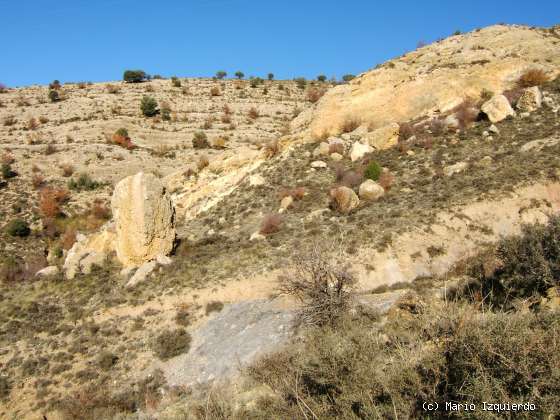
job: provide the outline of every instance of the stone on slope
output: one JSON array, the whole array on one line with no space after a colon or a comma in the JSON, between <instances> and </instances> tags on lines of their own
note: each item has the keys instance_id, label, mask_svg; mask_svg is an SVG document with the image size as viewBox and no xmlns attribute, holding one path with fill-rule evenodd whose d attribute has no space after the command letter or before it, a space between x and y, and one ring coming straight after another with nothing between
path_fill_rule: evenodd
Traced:
<instances>
[{"instance_id":1,"label":"stone on slope","mask_svg":"<svg viewBox=\"0 0 560 420\"><path fill-rule=\"evenodd\" d=\"M126 286L128 288L134 287L136 285L146 280L146 279L155 269L157 265L157 261L150 261L141 265L127 283Z\"/></svg>"},{"instance_id":2,"label":"stone on slope","mask_svg":"<svg viewBox=\"0 0 560 420\"><path fill-rule=\"evenodd\" d=\"M536 110L541 107L542 103L542 96L541 92L537 86L533 86L524 90L517 103L517 109L522 112L532 112Z\"/></svg>"},{"instance_id":3,"label":"stone on slope","mask_svg":"<svg viewBox=\"0 0 560 420\"><path fill-rule=\"evenodd\" d=\"M367 154L373 152L374 149L370 146L359 142L355 142L351 148L350 157L353 162L358 160L362 158Z\"/></svg>"},{"instance_id":4,"label":"stone on slope","mask_svg":"<svg viewBox=\"0 0 560 420\"><path fill-rule=\"evenodd\" d=\"M116 250L119 261L125 266L139 266L146 262L154 259L159 255L168 255L173 248L175 237L175 215L170 197L160 180L152 174L145 174L141 172L133 176L130 176L122 180L116 185L112 198L112 212L114 216L116 231Z\"/></svg>"},{"instance_id":5,"label":"stone on slope","mask_svg":"<svg viewBox=\"0 0 560 420\"><path fill-rule=\"evenodd\" d=\"M514 116L515 112L511 106L507 98L503 95L496 95L482 105L481 109L488 117L491 122L495 123L503 120L509 116Z\"/></svg>"},{"instance_id":6,"label":"stone on slope","mask_svg":"<svg viewBox=\"0 0 560 420\"><path fill-rule=\"evenodd\" d=\"M59 268L56 266L48 266L36 272L35 275L37 277L49 277L57 275L59 272Z\"/></svg>"},{"instance_id":7,"label":"stone on slope","mask_svg":"<svg viewBox=\"0 0 560 420\"><path fill-rule=\"evenodd\" d=\"M384 195L385 191L383 187L371 179L368 179L362 183L359 188L359 198L370 201L376 201Z\"/></svg>"},{"instance_id":8,"label":"stone on slope","mask_svg":"<svg viewBox=\"0 0 560 420\"><path fill-rule=\"evenodd\" d=\"M366 143L378 150L384 150L395 146L398 142L400 128L398 123L391 123L370 132L366 134L362 137L362 142Z\"/></svg>"}]
</instances>

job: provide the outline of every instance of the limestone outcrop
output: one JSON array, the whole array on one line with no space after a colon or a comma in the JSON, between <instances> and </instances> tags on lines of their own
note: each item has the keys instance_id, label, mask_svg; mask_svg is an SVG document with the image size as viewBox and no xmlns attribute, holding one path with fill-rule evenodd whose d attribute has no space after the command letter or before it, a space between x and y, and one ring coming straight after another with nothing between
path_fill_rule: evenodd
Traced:
<instances>
[{"instance_id":1,"label":"limestone outcrop","mask_svg":"<svg viewBox=\"0 0 560 420\"><path fill-rule=\"evenodd\" d=\"M141 172L122 180L116 185L112 198L112 210L115 222L116 238L115 247L119 261L125 266L139 266L148 261L154 260L161 255L167 255L172 251L176 234L174 209L170 197L162 183L155 175Z\"/></svg>"}]
</instances>

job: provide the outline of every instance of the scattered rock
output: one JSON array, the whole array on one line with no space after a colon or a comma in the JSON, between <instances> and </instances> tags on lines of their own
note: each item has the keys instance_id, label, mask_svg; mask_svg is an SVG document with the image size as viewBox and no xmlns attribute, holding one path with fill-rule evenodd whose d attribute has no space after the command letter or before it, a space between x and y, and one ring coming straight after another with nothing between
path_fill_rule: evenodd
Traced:
<instances>
[{"instance_id":1,"label":"scattered rock","mask_svg":"<svg viewBox=\"0 0 560 420\"><path fill-rule=\"evenodd\" d=\"M400 128L399 124L395 123L391 123L366 134L362 137L362 141L368 144L378 150L384 150L395 146L398 142Z\"/></svg>"},{"instance_id":2,"label":"scattered rock","mask_svg":"<svg viewBox=\"0 0 560 420\"><path fill-rule=\"evenodd\" d=\"M499 134L500 132L498 128L493 124L488 128L488 131L495 134Z\"/></svg>"},{"instance_id":3,"label":"scattered rock","mask_svg":"<svg viewBox=\"0 0 560 420\"><path fill-rule=\"evenodd\" d=\"M326 168L328 166L326 162L322 161L315 161L311 163L311 167L317 169L322 168Z\"/></svg>"},{"instance_id":4,"label":"scattered rock","mask_svg":"<svg viewBox=\"0 0 560 420\"><path fill-rule=\"evenodd\" d=\"M255 231L250 237L250 241L264 240L265 238L264 234L263 236L259 231Z\"/></svg>"},{"instance_id":5,"label":"scattered rock","mask_svg":"<svg viewBox=\"0 0 560 420\"><path fill-rule=\"evenodd\" d=\"M106 260L107 255L101 252L95 252L95 251L88 254L87 256L80 260L80 266L82 273L87 274L91 273L93 266L102 266Z\"/></svg>"},{"instance_id":6,"label":"scattered rock","mask_svg":"<svg viewBox=\"0 0 560 420\"><path fill-rule=\"evenodd\" d=\"M48 266L36 272L35 275L37 277L49 277L57 275L59 272L59 268L56 266Z\"/></svg>"},{"instance_id":7,"label":"scattered rock","mask_svg":"<svg viewBox=\"0 0 560 420\"><path fill-rule=\"evenodd\" d=\"M251 175L249 178L249 182L250 186L260 186L265 184L265 180L264 177L259 174L254 174L256 175Z\"/></svg>"},{"instance_id":8,"label":"scattered rock","mask_svg":"<svg viewBox=\"0 0 560 420\"><path fill-rule=\"evenodd\" d=\"M374 149L370 146L359 142L355 142L352 147L350 154L350 157L353 162L363 158L366 154L373 152Z\"/></svg>"},{"instance_id":9,"label":"scattered rock","mask_svg":"<svg viewBox=\"0 0 560 420\"><path fill-rule=\"evenodd\" d=\"M161 265L166 266L172 264L173 260L168 256L164 255L158 255L156 259L157 263Z\"/></svg>"},{"instance_id":10,"label":"scattered rock","mask_svg":"<svg viewBox=\"0 0 560 420\"><path fill-rule=\"evenodd\" d=\"M313 151L313 156L327 156L329 153L330 148L328 143L324 142L321 142L317 148Z\"/></svg>"},{"instance_id":11,"label":"scattered rock","mask_svg":"<svg viewBox=\"0 0 560 420\"><path fill-rule=\"evenodd\" d=\"M150 261L141 265L127 283L126 286L128 288L133 287L142 282L146 280L146 279L155 269L157 265L156 261Z\"/></svg>"},{"instance_id":12,"label":"scattered rock","mask_svg":"<svg viewBox=\"0 0 560 420\"><path fill-rule=\"evenodd\" d=\"M343 158L344 157L340 154L335 152L330 155L331 160L336 161L341 161Z\"/></svg>"},{"instance_id":13,"label":"scattered rock","mask_svg":"<svg viewBox=\"0 0 560 420\"><path fill-rule=\"evenodd\" d=\"M453 165L447 166L443 169L443 171L446 176L450 176L454 174L459 173L463 171L468 167L468 163L466 162L459 162Z\"/></svg>"},{"instance_id":14,"label":"scattered rock","mask_svg":"<svg viewBox=\"0 0 560 420\"><path fill-rule=\"evenodd\" d=\"M525 89L523 92L517 103L517 109L522 112L532 112L541 107L542 103L542 96L541 92L537 86L536 86Z\"/></svg>"},{"instance_id":15,"label":"scattered rock","mask_svg":"<svg viewBox=\"0 0 560 420\"><path fill-rule=\"evenodd\" d=\"M443 121L446 128L449 128L458 129L460 125L460 123L456 115L454 114L450 114L452 115L448 115Z\"/></svg>"},{"instance_id":16,"label":"scattered rock","mask_svg":"<svg viewBox=\"0 0 560 420\"><path fill-rule=\"evenodd\" d=\"M507 98L503 95L496 95L482 105L481 109L488 117L491 122L495 123L503 120L509 116L514 116L515 112L511 106Z\"/></svg>"},{"instance_id":17,"label":"scattered rock","mask_svg":"<svg viewBox=\"0 0 560 420\"><path fill-rule=\"evenodd\" d=\"M112 198L112 210L115 221L117 235L116 246L117 256L120 262L126 266L136 265L137 266L154 259L159 255L166 255L171 252L175 239L175 214L170 197L160 180L154 175L141 173L125 178L116 185Z\"/></svg>"},{"instance_id":18,"label":"scattered rock","mask_svg":"<svg viewBox=\"0 0 560 420\"><path fill-rule=\"evenodd\" d=\"M368 179L362 183L359 188L359 197L366 200L371 201L376 201L384 195L385 191L382 186L370 179Z\"/></svg>"},{"instance_id":19,"label":"scattered rock","mask_svg":"<svg viewBox=\"0 0 560 420\"><path fill-rule=\"evenodd\" d=\"M331 190L330 194L336 206L337 210L344 214L348 214L359 205L359 199L355 192L351 189L345 186L341 186Z\"/></svg>"},{"instance_id":20,"label":"scattered rock","mask_svg":"<svg viewBox=\"0 0 560 420\"><path fill-rule=\"evenodd\" d=\"M291 196L286 196L281 200L280 207L281 209L286 210L292 206L294 200L293 199Z\"/></svg>"}]
</instances>

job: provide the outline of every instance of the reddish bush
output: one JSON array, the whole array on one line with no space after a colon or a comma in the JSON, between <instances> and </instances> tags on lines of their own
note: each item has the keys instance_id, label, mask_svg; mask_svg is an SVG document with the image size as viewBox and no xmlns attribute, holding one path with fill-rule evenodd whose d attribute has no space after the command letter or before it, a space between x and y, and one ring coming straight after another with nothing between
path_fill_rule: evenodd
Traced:
<instances>
[{"instance_id":1,"label":"reddish bush","mask_svg":"<svg viewBox=\"0 0 560 420\"><path fill-rule=\"evenodd\" d=\"M394 176L388 171L384 171L386 172L382 172L378 181L379 185L383 187L385 191L389 191L394 181Z\"/></svg>"},{"instance_id":2,"label":"reddish bush","mask_svg":"<svg viewBox=\"0 0 560 420\"><path fill-rule=\"evenodd\" d=\"M274 156L278 154L280 150L280 146L278 140L275 139L270 141L264 146L264 153L265 157L269 158Z\"/></svg>"},{"instance_id":3,"label":"reddish bush","mask_svg":"<svg viewBox=\"0 0 560 420\"><path fill-rule=\"evenodd\" d=\"M542 85L543 84L548 81L548 77L545 72L541 69L529 69L523 73L520 77L517 82L517 86L520 88L524 88Z\"/></svg>"},{"instance_id":4,"label":"reddish bush","mask_svg":"<svg viewBox=\"0 0 560 420\"><path fill-rule=\"evenodd\" d=\"M41 213L44 217L48 219L58 217L61 213L61 205L68 201L69 197L68 191L64 189L49 187L45 187L40 191L39 200L39 208Z\"/></svg>"},{"instance_id":5,"label":"reddish bush","mask_svg":"<svg viewBox=\"0 0 560 420\"><path fill-rule=\"evenodd\" d=\"M289 189L285 189L280 192L279 196L280 200L288 196L292 197L294 200L298 201L302 199L305 195L306 191L304 187L295 187L297 188Z\"/></svg>"},{"instance_id":6,"label":"reddish bush","mask_svg":"<svg viewBox=\"0 0 560 420\"><path fill-rule=\"evenodd\" d=\"M341 133L349 133L353 131L359 127L361 123L359 119L348 117L341 123L340 129Z\"/></svg>"},{"instance_id":7,"label":"reddish bush","mask_svg":"<svg viewBox=\"0 0 560 420\"><path fill-rule=\"evenodd\" d=\"M61 237L60 239L61 247L66 250L70 250L76 241L76 230L73 228L68 228Z\"/></svg>"},{"instance_id":8,"label":"reddish bush","mask_svg":"<svg viewBox=\"0 0 560 420\"><path fill-rule=\"evenodd\" d=\"M415 134L414 126L410 123L406 122L404 123L400 123L399 126L399 141L405 141L407 140Z\"/></svg>"},{"instance_id":9,"label":"reddish bush","mask_svg":"<svg viewBox=\"0 0 560 420\"><path fill-rule=\"evenodd\" d=\"M329 154L336 153L341 154L339 155L344 155L344 145L345 144L336 142L337 143L330 143L329 146Z\"/></svg>"},{"instance_id":10,"label":"reddish bush","mask_svg":"<svg viewBox=\"0 0 560 420\"><path fill-rule=\"evenodd\" d=\"M136 147L128 135L128 131L125 129L120 129L115 133L114 133L112 137L112 141L116 144L128 150L132 150Z\"/></svg>"},{"instance_id":11,"label":"reddish bush","mask_svg":"<svg viewBox=\"0 0 560 420\"><path fill-rule=\"evenodd\" d=\"M476 119L479 113L473 100L469 98L467 98L460 104L454 108L452 112L454 113L459 123L459 127L462 129L468 128Z\"/></svg>"},{"instance_id":12,"label":"reddish bush","mask_svg":"<svg viewBox=\"0 0 560 420\"><path fill-rule=\"evenodd\" d=\"M0 157L0 162L1 164L10 165L14 163L15 162L15 158L14 157L11 153L7 152L4 152L6 153L3 153L1 159Z\"/></svg>"},{"instance_id":13,"label":"reddish bush","mask_svg":"<svg viewBox=\"0 0 560 420\"><path fill-rule=\"evenodd\" d=\"M110 219L111 215L111 211L107 206L103 204L101 200L97 199L95 199L91 207L90 212L93 217L100 220L106 220Z\"/></svg>"},{"instance_id":14,"label":"reddish bush","mask_svg":"<svg viewBox=\"0 0 560 420\"><path fill-rule=\"evenodd\" d=\"M75 169L74 169L73 165L69 164L63 164L59 167L62 169L62 175L65 177L69 177L73 174Z\"/></svg>"},{"instance_id":15,"label":"reddish bush","mask_svg":"<svg viewBox=\"0 0 560 420\"><path fill-rule=\"evenodd\" d=\"M325 90L313 87L307 90L307 94L306 94L308 102L314 103L318 102L319 99L325 94Z\"/></svg>"},{"instance_id":16,"label":"reddish bush","mask_svg":"<svg viewBox=\"0 0 560 420\"><path fill-rule=\"evenodd\" d=\"M38 189L45 185L45 180L43 176L41 174L37 173L32 175L32 184L35 189Z\"/></svg>"},{"instance_id":17,"label":"reddish bush","mask_svg":"<svg viewBox=\"0 0 560 420\"><path fill-rule=\"evenodd\" d=\"M248 114L249 118L254 120L258 118L260 114L256 108L252 107L249 111Z\"/></svg>"},{"instance_id":18,"label":"reddish bush","mask_svg":"<svg viewBox=\"0 0 560 420\"><path fill-rule=\"evenodd\" d=\"M275 233L279 231L283 220L280 214L273 213L275 214L269 214L265 216L261 223L259 232L264 235L267 235Z\"/></svg>"}]
</instances>

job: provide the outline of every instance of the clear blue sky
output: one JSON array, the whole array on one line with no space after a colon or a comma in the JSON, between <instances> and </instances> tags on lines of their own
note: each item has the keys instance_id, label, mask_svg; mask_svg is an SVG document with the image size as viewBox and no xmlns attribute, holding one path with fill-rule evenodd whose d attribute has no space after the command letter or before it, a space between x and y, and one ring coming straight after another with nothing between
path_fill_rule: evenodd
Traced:
<instances>
[{"instance_id":1,"label":"clear blue sky","mask_svg":"<svg viewBox=\"0 0 560 420\"><path fill-rule=\"evenodd\" d=\"M55 79L66 81L103 81L120 79L126 68L140 68L151 74L186 76L211 76L218 70L226 70L230 75L239 69L247 75L263 76L272 71L278 78L311 77L324 72L328 77L362 72L385 60L415 48L419 40L430 42L449 35L456 30L466 31L500 22L544 26L560 23L560 1L473 0L465 1L351 1L329 0L316 1L184 0L67 0L55 1L33 0L0 0L0 37L3 45L0 63L0 82L10 86L44 84Z\"/></svg>"}]
</instances>

